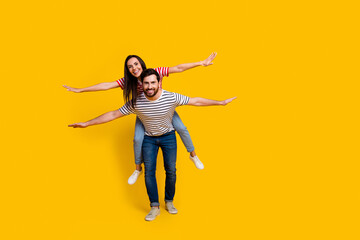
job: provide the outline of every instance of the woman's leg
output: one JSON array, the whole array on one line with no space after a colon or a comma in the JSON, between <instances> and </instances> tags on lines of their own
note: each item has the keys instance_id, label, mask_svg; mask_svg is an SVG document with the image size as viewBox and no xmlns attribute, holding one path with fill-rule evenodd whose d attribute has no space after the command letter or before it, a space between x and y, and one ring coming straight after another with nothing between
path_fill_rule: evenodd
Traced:
<instances>
[{"instance_id":1,"label":"woman's leg","mask_svg":"<svg viewBox=\"0 0 360 240\"><path fill-rule=\"evenodd\" d=\"M175 129L179 135L188 152L190 153L194 151L194 146L192 140L188 131L186 127L183 123L176 111L175 111L173 116L172 123Z\"/></svg>"},{"instance_id":2,"label":"woman's leg","mask_svg":"<svg viewBox=\"0 0 360 240\"><path fill-rule=\"evenodd\" d=\"M133 142L134 150L135 164L141 166L142 160L142 145L144 137L145 131L144 127L140 119L137 116L136 120L135 129L135 133ZM142 169L137 169L140 170Z\"/></svg>"},{"instance_id":3,"label":"woman's leg","mask_svg":"<svg viewBox=\"0 0 360 240\"><path fill-rule=\"evenodd\" d=\"M142 145L144 137L145 130L143 125L139 118L136 118L135 130L135 134L133 142L134 148L134 153L135 159L136 169L130 177L129 176L128 183L130 184L134 184L137 180L137 179L142 172L142 166L141 168L142 158Z\"/></svg>"},{"instance_id":4,"label":"woman's leg","mask_svg":"<svg viewBox=\"0 0 360 240\"><path fill-rule=\"evenodd\" d=\"M190 159L194 162L195 166L199 169L203 169L205 167L204 166L196 155L194 146L189 133L185 125L184 125L176 111L175 110L174 115L172 121L172 123L175 129L178 133L181 139L187 150L190 154Z\"/></svg>"}]
</instances>

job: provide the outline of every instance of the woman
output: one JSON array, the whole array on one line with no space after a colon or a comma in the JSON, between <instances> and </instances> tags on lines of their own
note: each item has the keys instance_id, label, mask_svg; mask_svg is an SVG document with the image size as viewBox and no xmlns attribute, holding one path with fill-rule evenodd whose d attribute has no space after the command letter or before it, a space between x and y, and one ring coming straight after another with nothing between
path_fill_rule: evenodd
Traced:
<instances>
[{"instance_id":1,"label":"woman","mask_svg":"<svg viewBox=\"0 0 360 240\"><path fill-rule=\"evenodd\" d=\"M124 76L125 77L113 82L106 82L83 88L74 88L64 85L67 90L78 93L84 92L106 90L118 87L122 87L125 102L129 101L133 104L135 104L138 95L143 92L142 85L140 78L141 72L147 68L143 60L139 57L135 55L130 55L125 59ZM134 151L136 168L132 175L128 179L128 184L134 184L139 176L142 172L141 162L142 163L141 149L145 131L144 127L139 118L137 118L135 128L134 147ZM187 150L190 154L190 158L198 169L203 169L204 167L195 152L193 144L189 133L176 112L174 114L172 123L175 129L178 133ZM162 80L163 76L168 76L169 74L182 72L189 69L199 66L208 66L213 64L212 61L216 57L216 53L212 53L208 58L202 61L198 62L181 64L174 67L160 67L155 69L159 74L161 78L160 81L160 87L162 87Z\"/></svg>"}]
</instances>

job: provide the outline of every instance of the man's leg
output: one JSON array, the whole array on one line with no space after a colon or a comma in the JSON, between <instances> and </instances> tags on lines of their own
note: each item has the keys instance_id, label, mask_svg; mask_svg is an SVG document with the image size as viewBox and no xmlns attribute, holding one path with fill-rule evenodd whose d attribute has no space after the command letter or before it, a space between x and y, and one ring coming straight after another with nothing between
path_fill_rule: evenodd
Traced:
<instances>
[{"instance_id":1,"label":"man's leg","mask_svg":"<svg viewBox=\"0 0 360 240\"><path fill-rule=\"evenodd\" d=\"M153 137L145 136L144 139L142 146L143 157L144 161L145 171L145 182L150 202L151 207L159 207L158 192L156 177L155 172L156 174L156 163L158 151L159 147L156 142L157 142L156 137Z\"/></svg>"},{"instance_id":2,"label":"man's leg","mask_svg":"<svg viewBox=\"0 0 360 240\"><path fill-rule=\"evenodd\" d=\"M172 202L175 194L176 172L176 164L177 150L177 146L175 132L173 131L171 132L166 134L161 137L161 141L160 145L162 149L164 160L164 166L166 173L165 194L165 201L168 202Z\"/></svg>"}]
</instances>

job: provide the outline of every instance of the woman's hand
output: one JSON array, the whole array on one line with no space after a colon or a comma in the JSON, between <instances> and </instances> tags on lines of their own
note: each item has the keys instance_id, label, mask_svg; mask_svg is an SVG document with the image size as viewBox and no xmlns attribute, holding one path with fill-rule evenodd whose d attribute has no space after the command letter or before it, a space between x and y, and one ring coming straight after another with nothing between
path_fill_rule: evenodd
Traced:
<instances>
[{"instance_id":1,"label":"woman's hand","mask_svg":"<svg viewBox=\"0 0 360 240\"><path fill-rule=\"evenodd\" d=\"M73 88L66 85L63 85L63 87L64 87L69 91L75 92L76 93L80 93L81 91L81 89L77 88Z\"/></svg>"},{"instance_id":2,"label":"woman's hand","mask_svg":"<svg viewBox=\"0 0 360 240\"><path fill-rule=\"evenodd\" d=\"M79 128L86 128L87 127L87 123L79 122L81 123L76 123L68 125L68 127Z\"/></svg>"},{"instance_id":3,"label":"woman's hand","mask_svg":"<svg viewBox=\"0 0 360 240\"><path fill-rule=\"evenodd\" d=\"M208 66L213 64L213 62L212 62L216 56L218 54L215 52L213 52L209 57L201 62L202 64L202 66Z\"/></svg>"}]
</instances>

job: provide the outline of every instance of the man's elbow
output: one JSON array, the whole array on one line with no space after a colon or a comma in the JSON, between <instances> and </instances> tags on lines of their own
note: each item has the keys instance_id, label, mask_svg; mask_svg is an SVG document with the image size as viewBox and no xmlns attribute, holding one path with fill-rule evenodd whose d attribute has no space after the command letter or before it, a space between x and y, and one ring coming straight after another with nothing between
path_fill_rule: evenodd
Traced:
<instances>
[{"instance_id":1,"label":"man's elbow","mask_svg":"<svg viewBox=\"0 0 360 240\"><path fill-rule=\"evenodd\" d=\"M200 98L191 98L188 104L189 105L196 106L200 106L201 105L199 99Z\"/></svg>"}]
</instances>

